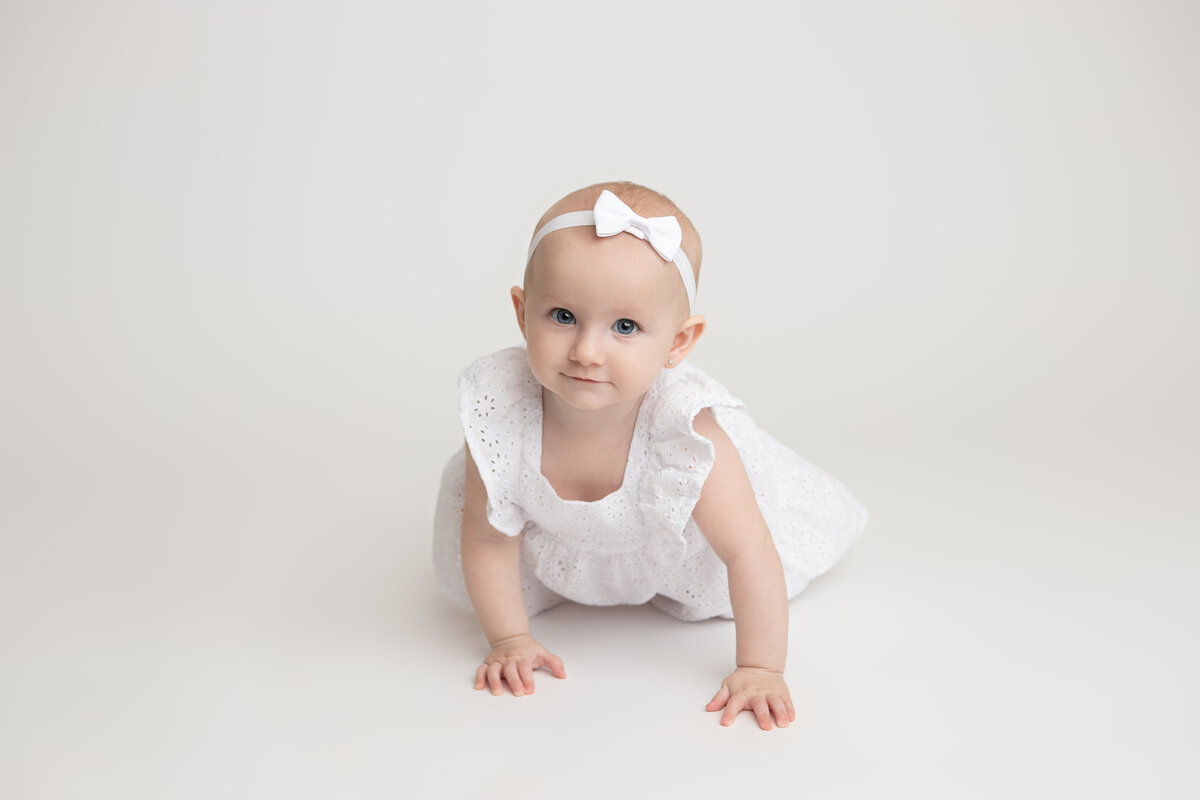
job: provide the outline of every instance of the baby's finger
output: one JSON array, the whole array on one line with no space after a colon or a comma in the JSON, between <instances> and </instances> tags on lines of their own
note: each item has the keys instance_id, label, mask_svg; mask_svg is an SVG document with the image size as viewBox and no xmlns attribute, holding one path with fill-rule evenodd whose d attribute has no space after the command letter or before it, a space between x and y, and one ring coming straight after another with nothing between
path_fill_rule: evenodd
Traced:
<instances>
[{"instance_id":1,"label":"baby's finger","mask_svg":"<svg viewBox=\"0 0 1200 800\"><path fill-rule=\"evenodd\" d=\"M751 708L757 719L759 725L762 730L770 730L772 727L771 717L766 699L760 696L756 696L751 702Z\"/></svg>"},{"instance_id":2,"label":"baby's finger","mask_svg":"<svg viewBox=\"0 0 1200 800\"><path fill-rule=\"evenodd\" d=\"M778 695L770 695L767 700L770 709L774 716L776 724L781 728L786 727L790 724L791 719L782 697Z\"/></svg>"},{"instance_id":3,"label":"baby's finger","mask_svg":"<svg viewBox=\"0 0 1200 800\"><path fill-rule=\"evenodd\" d=\"M565 669L562 660L557 656L547 652L545 655L539 656L534 666L544 666L549 667L553 675L558 678L566 678Z\"/></svg>"},{"instance_id":4,"label":"baby's finger","mask_svg":"<svg viewBox=\"0 0 1200 800\"><path fill-rule=\"evenodd\" d=\"M502 665L498 662L492 662L488 664L487 675L490 690L492 695L499 695L503 692L501 676Z\"/></svg>"},{"instance_id":5,"label":"baby's finger","mask_svg":"<svg viewBox=\"0 0 1200 800\"><path fill-rule=\"evenodd\" d=\"M517 666L517 670L519 678L524 686L526 693L533 693L534 689L534 685L531 664L527 661L522 661Z\"/></svg>"},{"instance_id":6,"label":"baby's finger","mask_svg":"<svg viewBox=\"0 0 1200 800\"><path fill-rule=\"evenodd\" d=\"M524 686L518 674L516 663L510 661L505 666L503 671L504 677L508 682L513 694L518 697L523 696L524 692Z\"/></svg>"},{"instance_id":7,"label":"baby's finger","mask_svg":"<svg viewBox=\"0 0 1200 800\"><path fill-rule=\"evenodd\" d=\"M730 692L727 686L723 685L710 701L706 707L706 711L716 711L725 706L730 696Z\"/></svg>"},{"instance_id":8,"label":"baby's finger","mask_svg":"<svg viewBox=\"0 0 1200 800\"><path fill-rule=\"evenodd\" d=\"M481 664L477 670L475 681L475 689L480 690L484 689L486 680L487 664Z\"/></svg>"},{"instance_id":9,"label":"baby's finger","mask_svg":"<svg viewBox=\"0 0 1200 800\"><path fill-rule=\"evenodd\" d=\"M795 721L796 717L796 713L790 697L784 694L783 699L785 707L788 713L788 717L790 721Z\"/></svg>"},{"instance_id":10,"label":"baby's finger","mask_svg":"<svg viewBox=\"0 0 1200 800\"><path fill-rule=\"evenodd\" d=\"M732 724L738 713L745 708L747 703L745 695L739 693L731 695L725 707L725 711L720 722L724 726L728 726Z\"/></svg>"}]
</instances>

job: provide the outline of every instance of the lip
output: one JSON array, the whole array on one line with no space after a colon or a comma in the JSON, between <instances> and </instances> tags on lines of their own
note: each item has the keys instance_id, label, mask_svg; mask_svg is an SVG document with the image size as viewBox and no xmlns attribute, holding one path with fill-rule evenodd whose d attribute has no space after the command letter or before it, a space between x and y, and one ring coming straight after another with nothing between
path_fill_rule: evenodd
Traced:
<instances>
[{"instance_id":1,"label":"lip","mask_svg":"<svg viewBox=\"0 0 1200 800\"><path fill-rule=\"evenodd\" d=\"M571 375L563 373L565 376L571 379L582 383L593 384L598 384L603 382L595 380Z\"/></svg>"}]
</instances>

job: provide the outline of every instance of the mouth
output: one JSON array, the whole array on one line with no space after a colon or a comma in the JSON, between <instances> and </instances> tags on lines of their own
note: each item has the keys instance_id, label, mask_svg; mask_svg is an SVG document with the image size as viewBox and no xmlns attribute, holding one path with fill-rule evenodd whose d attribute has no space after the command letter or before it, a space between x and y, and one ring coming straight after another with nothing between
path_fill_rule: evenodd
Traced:
<instances>
[{"instance_id":1,"label":"mouth","mask_svg":"<svg viewBox=\"0 0 1200 800\"><path fill-rule=\"evenodd\" d=\"M564 373L564 375L574 381L587 384L598 384L603 382L601 381L570 375Z\"/></svg>"}]
</instances>

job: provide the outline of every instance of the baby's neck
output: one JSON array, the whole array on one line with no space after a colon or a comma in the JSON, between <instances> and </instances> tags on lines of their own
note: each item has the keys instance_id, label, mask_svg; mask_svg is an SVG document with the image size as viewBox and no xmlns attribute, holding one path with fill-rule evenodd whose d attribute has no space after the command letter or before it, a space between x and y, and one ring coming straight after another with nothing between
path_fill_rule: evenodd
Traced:
<instances>
[{"instance_id":1,"label":"baby's neck","mask_svg":"<svg viewBox=\"0 0 1200 800\"><path fill-rule=\"evenodd\" d=\"M543 389L543 416L541 472L561 499L590 502L598 501L621 488L642 398L632 403L591 411L570 408L551 392Z\"/></svg>"}]
</instances>

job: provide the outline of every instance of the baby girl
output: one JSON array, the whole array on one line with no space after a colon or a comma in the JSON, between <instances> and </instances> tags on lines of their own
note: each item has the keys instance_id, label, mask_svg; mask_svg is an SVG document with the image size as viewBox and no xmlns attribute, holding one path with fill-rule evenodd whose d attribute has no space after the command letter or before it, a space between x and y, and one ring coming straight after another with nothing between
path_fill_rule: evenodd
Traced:
<instances>
[{"instance_id":1,"label":"baby girl","mask_svg":"<svg viewBox=\"0 0 1200 800\"><path fill-rule=\"evenodd\" d=\"M707 706L728 726L741 710L751 710L763 730L795 721L795 712L784 676L788 631L788 600L836 561L865 528L866 511L841 484L762 431L724 387L687 361L707 322L693 311L701 260L701 240L688 218L665 196L633 183L593 185L567 195L545 213L530 244L523 284L510 292L525 346L500 350L469 365L459 377L460 409L466 444L444 468L435 522L435 568L445 593L473 609L492 650L477 669L474 688L520 696L534 692L533 669L544 668L563 679L563 661L531 636L529 618L566 600L593 605L650 603L680 620L732 617L736 626L736 665Z\"/></svg>"}]
</instances>

